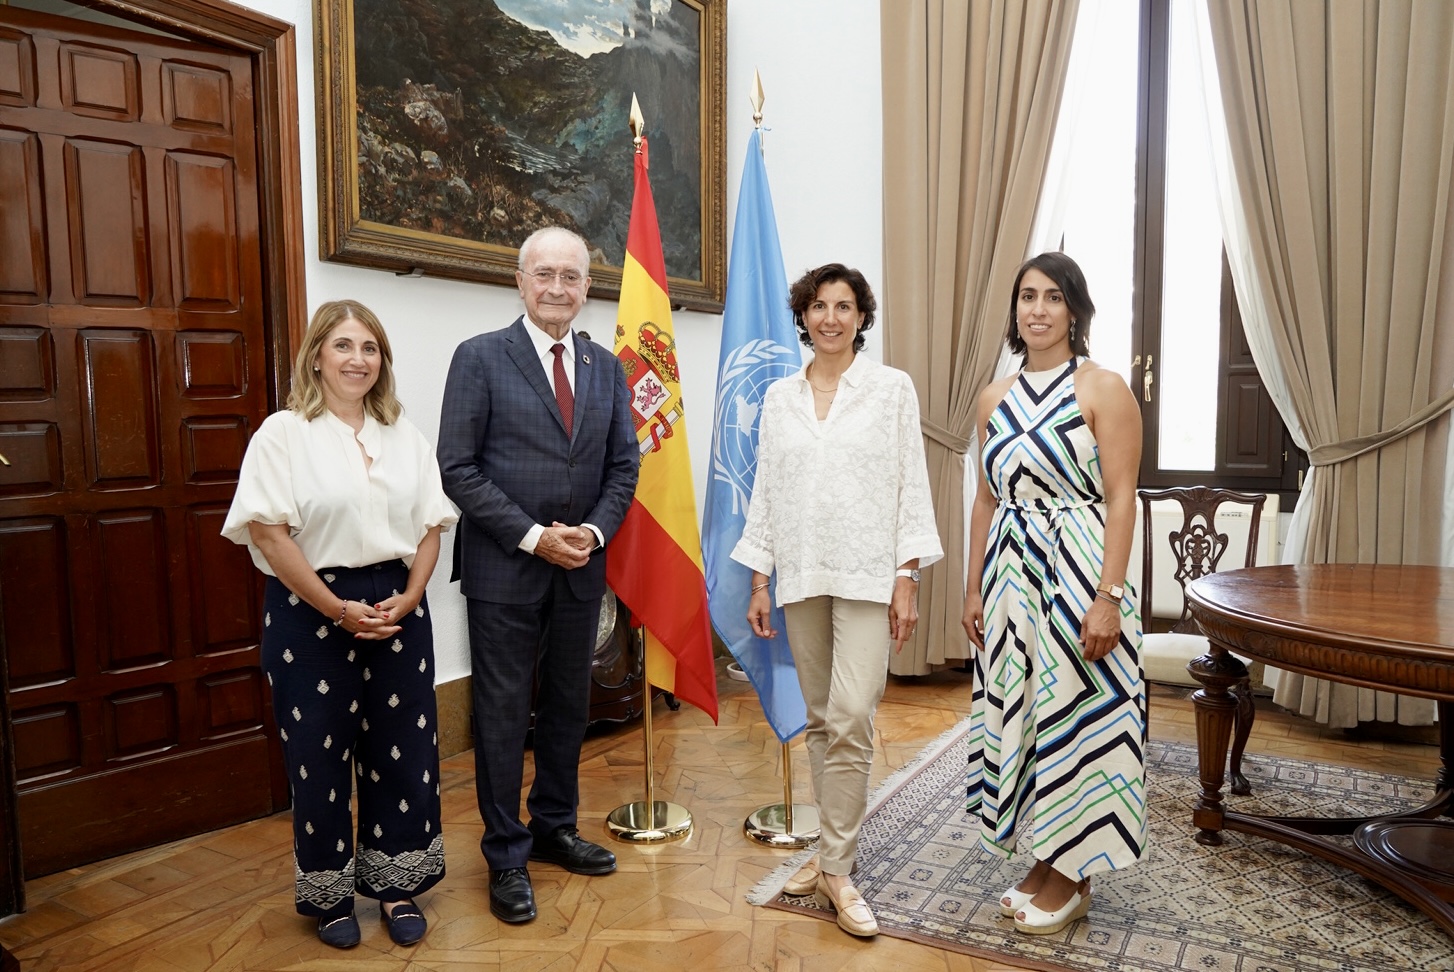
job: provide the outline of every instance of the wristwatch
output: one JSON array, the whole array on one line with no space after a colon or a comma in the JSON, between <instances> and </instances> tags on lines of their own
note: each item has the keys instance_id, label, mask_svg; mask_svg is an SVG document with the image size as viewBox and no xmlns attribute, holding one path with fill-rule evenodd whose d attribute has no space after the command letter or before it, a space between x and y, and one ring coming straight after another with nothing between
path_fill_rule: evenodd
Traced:
<instances>
[{"instance_id":1,"label":"wristwatch","mask_svg":"<svg viewBox=\"0 0 1454 972\"><path fill-rule=\"evenodd\" d=\"M1124 594L1124 587L1117 585L1111 585L1107 587L1098 587L1097 590L1108 594L1117 601L1121 600Z\"/></svg>"},{"instance_id":2,"label":"wristwatch","mask_svg":"<svg viewBox=\"0 0 1454 972\"><path fill-rule=\"evenodd\" d=\"M916 569L897 569L895 577L905 577L910 579L917 584L920 582L920 571Z\"/></svg>"}]
</instances>

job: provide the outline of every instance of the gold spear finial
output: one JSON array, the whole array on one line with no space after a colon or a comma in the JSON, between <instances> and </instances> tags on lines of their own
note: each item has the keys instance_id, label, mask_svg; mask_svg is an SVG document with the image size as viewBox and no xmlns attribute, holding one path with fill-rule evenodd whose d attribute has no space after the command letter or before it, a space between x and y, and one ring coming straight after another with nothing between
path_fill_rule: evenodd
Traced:
<instances>
[{"instance_id":1,"label":"gold spear finial","mask_svg":"<svg viewBox=\"0 0 1454 972\"><path fill-rule=\"evenodd\" d=\"M629 126L633 136L633 143L638 151L644 136L644 119L635 93L633 91L629 120Z\"/></svg>"},{"instance_id":2,"label":"gold spear finial","mask_svg":"<svg viewBox=\"0 0 1454 972\"><path fill-rule=\"evenodd\" d=\"M763 116L762 109L765 98L759 71L755 67L753 84L750 96L750 101L753 107L753 118L755 127L760 129Z\"/></svg>"}]
</instances>

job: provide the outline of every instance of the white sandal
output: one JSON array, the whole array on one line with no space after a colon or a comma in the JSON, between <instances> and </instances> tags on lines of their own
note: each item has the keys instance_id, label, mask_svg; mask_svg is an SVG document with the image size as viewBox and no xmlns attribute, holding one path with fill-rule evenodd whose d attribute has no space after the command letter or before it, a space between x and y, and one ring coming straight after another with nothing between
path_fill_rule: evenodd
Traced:
<instances>
[{"instance_id":1,"label":"white sandal","mask_svg":"<svg viewBox=\"0 0 1454 972\"><path fill-rule=\"evenodd\" d=\"M1029 903L1034 896L1035 892L1025 892L1018 889L1017 885L1012 885L1002 895L999 902L1000 913L1004 916L1012 918Z\"/></svg>"},{"instance_id":2,"label":"white sandal","mask_svg":"<svg viewBox=\"0 0 1454 972\"><path fill-rule=\"evenodd\" d=\"M1091 895L1088 888L1083 896L1078 889L1062 907L1052 912L1046 912L1027 901L1016 914L1014 922L1016 930L1026 934L1043 935L1053 934L1060 931L1073 922L1087 916L1091 902Z\"/></svg>"}]
</instances>

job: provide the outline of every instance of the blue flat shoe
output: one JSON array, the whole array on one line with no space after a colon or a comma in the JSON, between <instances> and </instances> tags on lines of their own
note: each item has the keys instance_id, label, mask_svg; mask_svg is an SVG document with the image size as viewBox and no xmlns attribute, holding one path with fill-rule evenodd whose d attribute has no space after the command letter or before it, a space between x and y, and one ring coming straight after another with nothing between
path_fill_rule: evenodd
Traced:
<instances>
[{"instance_id":1,"label":"blue flat shoe","mask_svg":"<svg viewBox=\"0 0 1454 972\"><path fill-rule=\"evenodd\" d=\"M354 947L360 942L361 936L359 925L354 914L350 913L346 915L334 916L324 916L319 918L317 932L319 939L324 943L335 948L344 949Z\"/></svg>"},{"instance_id":2,"label":"blue flat shoe","mask_svg":"<svg viewBox=\"0 0 1454 972\"><path fill-rule=\"evenodd\" d=\"M380 902L380 916L386 926L391 939L397 944L403 946L410 946L417 943L423 938L427 928L427 921L422 912L412 900L406 900L397 904L391 915L385 908L385 903Z\"/></svg>"}]
</instances>

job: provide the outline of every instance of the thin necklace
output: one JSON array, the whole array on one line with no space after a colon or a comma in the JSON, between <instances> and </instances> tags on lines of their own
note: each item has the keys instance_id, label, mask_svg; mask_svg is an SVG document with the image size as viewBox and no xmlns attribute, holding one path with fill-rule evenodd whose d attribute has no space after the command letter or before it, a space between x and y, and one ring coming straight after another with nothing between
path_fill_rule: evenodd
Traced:
<instances>
[{"instance_id":1,"label":"thin necklace","mask_svg":"<svg viewBox=\"0 0 1454 972\"><path fill-rule=\"evenodd\" d=\"M819 388L813 381L810 374L811 369L804 373L810 385L814 390L822 394L832 395L837 392L838 384L836 384L830 389Z\"/></svg>"}]
</instances>

